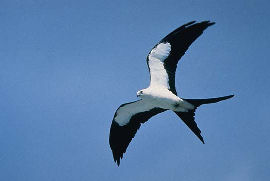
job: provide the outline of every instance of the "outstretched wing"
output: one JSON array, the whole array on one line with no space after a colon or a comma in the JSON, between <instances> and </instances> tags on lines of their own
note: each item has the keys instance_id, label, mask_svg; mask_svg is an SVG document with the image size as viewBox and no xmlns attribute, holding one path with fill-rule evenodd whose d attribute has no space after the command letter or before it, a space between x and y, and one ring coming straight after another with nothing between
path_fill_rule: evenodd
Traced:
<instances>
[{"instance_id":1,"label":"outstretched wing","mask_svg":"<svg viewBox=\"0 0 270 181\"><path fill-rule=\"evenodd\" d=\"M177 94L175 87L175 73L179 59L183 56L188 48L203 32L207 27L213 25L215 22L204 21L196 24L194 20L176 29L165 37L156 45L154 47L150 52L147 58L147 62L150 73L150 86L161 86L165 87L171 91L175 94Z\"/></svg>"},{"instance_id":2,"label":"outstretched wing","mask_svg":"<svg viewBox=\"0 0 270 181\"><path fill-rule=\"evenodd\" d=\"M109 141L115 162L117 162L117 163L119 167L120 161L120 160L125 152L129 144L134 137L141 124L147 121L153 116L166 110L163 109L154 107L150 104L147 104L147 102L143 100L138 100L138 101L127 103L120 106L117 110L115 114L111 125Z\"/></svg>"}]
</instances>

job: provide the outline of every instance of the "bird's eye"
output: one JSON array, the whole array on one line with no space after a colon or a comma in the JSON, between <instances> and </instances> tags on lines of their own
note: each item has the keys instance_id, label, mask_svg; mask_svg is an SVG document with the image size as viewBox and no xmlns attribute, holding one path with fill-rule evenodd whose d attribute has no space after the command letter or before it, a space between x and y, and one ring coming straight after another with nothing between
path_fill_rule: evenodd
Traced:
<instances>
[{"instance_id":1,"label":"bird's eye","mask_svg":"<svg viewBox=\"0 0 270 181\"><path fill-rule=\"evenodd\" d=\"M140 91L140 94L143 94L143 91Z\"/></svg>"}]
</instances>

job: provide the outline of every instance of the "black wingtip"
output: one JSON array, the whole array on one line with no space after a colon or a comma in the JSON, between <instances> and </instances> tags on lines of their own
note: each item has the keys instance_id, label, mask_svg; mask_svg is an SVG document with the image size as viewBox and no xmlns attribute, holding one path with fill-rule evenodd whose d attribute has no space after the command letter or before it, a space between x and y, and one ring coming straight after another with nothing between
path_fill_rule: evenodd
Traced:
<instances>
[{"instance_id":1,"label":"black wingtip","mask_svg":"<svg viewBox=\"0 0 270 181\"><path fill-rule=\"evenodd\" d=\"M187 26L188 26L195 23L197 21L191 21L183 25L184 27Z\"/></svg>"},{"instance_id":2,"label":"black wingtip","mask_svg":"<svg viewBox=\"0 0 270 181\"><path fill-rule=\"evenodd\" d=\"M120 163L120 158L114 158L114 160L118 167L119 167Z\"/></svg>"},{"instance_id":3,"label":"black wingtip","mask_svg":"<svg viewBox=\"0 0 270 181\"><path fill-rule=\"evenodd\" d=\"M208 25L211 26L217 23L215 22L209 22Z\"/></svg>"},{"instance_id":4,"label":"black wingtip","mask_svg":"<svg viewBox=\"0 0 270 181\"><path fill-rule=\"evenodd\" d=\"M232 95L229 95L228 98L230 98L234 97L233 93Z\"/></svg>"},{"instance_id":5,"label":"black wingtip","mask_svg":"<svg viewBox=\"0 0 270 181\"><path fill-rule=\"evenodd\" d=\"M215 24L215 22L212 22L208 20L209 21L205 21L201 23L207 23L208 26L211 26Z\"/></svg>"},{"instance_id":6,"label":"black wingtip","mask_svg":"<svg viewBox=\"0 0 270 181\"><path fill-rule=\"evenodd\" d=\"M224 95L223 100L229 99L233 97L234 97L233 93L232 95L225 96Z\"/></svg>"},{"instance_id":7,"label":"black wingtip","mask_svg":"<svg viewBox=\"0 0 270 181\"><path fill-rule=\"evenodd\" d=\"M196 24L206 24L207 26L211 26L215 24L215 22L212 22L209 20L205 21L199 22ZM186 27L195 23L197 22L196 21L192 21L190 22L189 22L183 25L182 27Z\"/></svg>"},{"instance_id":8,"label":"black wingtip","mask_svg":"<svg viewBox=\"0 0 270 181\"><path fill-rule=\"evenodd\" d=\"M197 135L197 136L201 141L204 145L205 143L203 137L201 135Z\"/></svg>"}]
</instances>

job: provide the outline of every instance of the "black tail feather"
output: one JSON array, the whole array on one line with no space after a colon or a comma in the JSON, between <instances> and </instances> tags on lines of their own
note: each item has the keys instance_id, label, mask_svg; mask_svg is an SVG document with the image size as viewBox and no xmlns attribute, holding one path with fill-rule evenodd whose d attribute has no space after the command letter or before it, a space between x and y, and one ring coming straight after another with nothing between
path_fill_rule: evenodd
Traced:
<instances>
[{"instance_id":1,"label":"black tail feather","mask_svg":"<svg viewBox=\"0 0 270 181\"><path fill-rule=\"evenodd\" d=\"M183 121L191 130L202 142L204 145L204 140L202 136L201 135L201 131L198 127L197 124L194 119L195 119L195 109L193 110L188 111L190 112L175 112Z\"/></svg>"},{"instance_id":2,"label":"black tail feather","mask_svg":"<svg viewBox=\"0 0 270 181\"><path fill-rule=\"evenodd\" d=\"M175 112L183 121L191 130L202 142L204 145L204 140L202 136L201 135L201 131L198 127L196 122L195 121L195 114L196 108L203 104L207 104L214 103L228 99L233 97L235 95L228 95L230 96L225 96L221 97L204 99L183 99L186 101L190 103L196 107L192 110L187 111L189 112Z\"/></svg>"},{"instance_id":3,"label":"black tail feather","mask_svg":"<svg viewBox=\"0 0 270 181\"><path fill-rule=\"evenodd\" d=\"M195 106L198 107L203 104L207 104L214 103L228 99L233 97L235 95L228 95L230 96L226 96L214 98L200 99L183 99Z\"/></svg>"}]
</instances>

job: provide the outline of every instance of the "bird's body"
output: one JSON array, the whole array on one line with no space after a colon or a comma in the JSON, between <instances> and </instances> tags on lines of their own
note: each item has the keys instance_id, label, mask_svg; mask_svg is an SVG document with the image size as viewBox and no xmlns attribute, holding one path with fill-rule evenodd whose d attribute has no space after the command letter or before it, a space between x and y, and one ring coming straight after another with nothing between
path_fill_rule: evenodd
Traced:
<instances>
[{"instance_id":1,"label":"bird's body","mask_svg":"<svg viewBox=\"0 0 270 181\"><path fill-rule=\"evenodd\" d=\"M153 116L165 111L170 110L176 113L198 138L204 143L203 137L201 136L201 132L194 119L196 108L200 106L200 105L214 103L231 98L233 95L214 98L202 99L190 99L180 98L177 94L175 86L175 74L178 61L185 53L188 48L203 32L206 28L214 24L214 23L207 21L196 23L193 21L178 28L166 36L157 44L154 47L147 56L147 63L150 74L150 84L148 88L138 91L136 96L141 98L139 100L121 105L116 111L111 125L109 142L110 144L115 162L119 165L121 159L133 137L134 137L141 124L146 122Z\"/></svg>"},{"instance_id":2,"label":"bird's body","mask_svg":"<svg viewBox=\"0 0 270 181\"><path fill-rule=\"evenodd\" d=\"M189 110L195 109L194 108L194 106L186 101L182 99L176 95L166 88L157 86L151 86L143 90L143 94L139 96L141 98L153 106L158 106L158 107L163 109L176 111L179 112L186 112Z\"/></svg>"}]
</instances>

